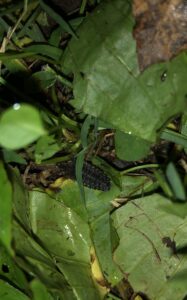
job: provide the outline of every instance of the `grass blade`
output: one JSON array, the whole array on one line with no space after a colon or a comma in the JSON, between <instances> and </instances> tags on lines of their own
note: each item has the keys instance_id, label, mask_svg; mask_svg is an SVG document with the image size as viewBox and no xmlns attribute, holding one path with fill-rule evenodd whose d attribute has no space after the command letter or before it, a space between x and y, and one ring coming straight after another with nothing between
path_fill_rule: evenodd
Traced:
<instances>
[{"instance_id":1,"label":"grass blade","mask_svg":"<svg viewBox=\"0 0 187 300\"><path fill-rule=\"evenodd\" d=\"M55 20L61 27L63 29L74 37L77 38L73 30L69 24L58 14L49 6L44 2L45 1L40 0L40 4L41 6L51 18Z\"/></svg>"},{"instance_id":2,"label":"grass blade","mask_svg":"<svg viewBox=\"0 0 187 300\"><path fill-rule=\"evenodd\" d=\"M183 147L187 148L187 136L181 134L168 129L165 129L161 134L161 138L183 146Z\"/></svg>"},{"instance_id":3,"label":"grass blade","mask_svg":"<svg viewBox=\"0 0 187 300\"><path fill-rule=\"evenodd\" d=\"M186 196L184 187L180 177L173 163L171 162L167 165L166 174L168 181L170 184L174 194L177 200L184 201L186 201Z\"/></svg>"}]
</instances>

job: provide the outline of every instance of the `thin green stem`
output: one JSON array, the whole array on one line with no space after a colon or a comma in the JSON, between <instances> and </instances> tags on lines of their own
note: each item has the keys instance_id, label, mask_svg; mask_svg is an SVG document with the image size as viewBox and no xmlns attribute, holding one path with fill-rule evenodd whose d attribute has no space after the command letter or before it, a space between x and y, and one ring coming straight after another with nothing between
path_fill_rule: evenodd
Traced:
<instances>
[{"instance_id":1,"label":"thin green stem","mask_svg":"<svg viewBox=\"0 0 187 300\"><path fill-rule=\"evenodd\" d=\"M116 296L111 293L108 293L108 297L109 295L112 299L117 300L119 300L122 299Z\"/></svg>"},{"instance_id":2,"label":"thin green stem","mask_svg":"<svg viewBox=\"0 0 187 300\"><path fill-rule=\"evenodd\" d=\"M24 0L23 3L24 3L23 8L23 10L18 19L16 23L10 32L7 36L7 38L9 41L12 37L14 33L18 27L20 25L21 21L25 15L27 11L28 4L28 0Z\"/></svg>"},{"instance_id":3,"label":"thin green stem","mask_svg":"<svg viewBox=\"0 0 187 300\"><path fill-rule=\"evenodd\" d=\"M73 88L73 84L71 82L60 75L57 75L57 80L62 83L62 84L67 86L72 89Z\"/></svg>"},{"instance_id":4,"label":"thin green stem","mask_svg":"<svg viewBox=\"0 0 187 300\"><path fill-rule=\"evenodd\" d=\"M18 38L23 34L24 34L26 29L32 24L33 24L33 23L40 13L41 12L41 8L38 6L37 6L32 14L26 22L20 31L18 32L16 37Z\"/></svg>"},{"instance_id":5,"label":"thin green stem","mask_svg":"<svg viewBox=\"0 0 187 300\"><path fill-rule=\"evenodd\" d=\"M81 140L78 140L70 149L70 150L72 153L77 152L80 147L81 143Z\"/></svg>"},{"instance_id":6,"label":"thin green stem","mask_svg":"<svg viewBox=\"0 0 187 300\"><path fill-rule=\"evenodd\" d=\"M62 114L61 117L62 120L71 126L76 127L78 126L78 123L75 121L71 119L64 114Z\"/></svg>"},{"instance_id":7,"label":"thin green stem","mask_svg":"<svg viewBox=\"0 0 187 300\"><path fill-rule=\"evenodd\" d=\"M79 13L80 11L80 14L83 14L85 10L87 4L87 0L82 0L82 4L81 5Z\"/></svg>"},{"instance_id":8,"label":"thin green stem","mask_svg":"<svg viewBox=\"0 0 187 300\"><path fill-rule=\"evenodd\" d=\"M42 161L40 164L54 164L70 160L71 159L73 155L72 154L68 154L68 155L60 157L57 157L50 159Z\"/></svg>"},{"instance_id":9,"label":"thin green stem","mask_svg":"<svg viewBox=\"0 0 187 300\"><path fill-rule=\"evenodd\" d=\"M146 164L144 165L136 166L128 169L121 172L119 173L122 175L124 175L128 173L136 171L141 169L154 168L159 168L159 164Z\"/></svg>"}]
</instances>

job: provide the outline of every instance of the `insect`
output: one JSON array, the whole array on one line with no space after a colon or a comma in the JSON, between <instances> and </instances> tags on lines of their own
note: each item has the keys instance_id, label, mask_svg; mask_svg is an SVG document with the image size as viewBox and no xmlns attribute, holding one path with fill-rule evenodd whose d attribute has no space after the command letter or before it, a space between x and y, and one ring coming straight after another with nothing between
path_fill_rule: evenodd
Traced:
<instances>
[{"instance_id":1,"label":"insect","mask_svg":"<svg viewBox=\"0 0 187 300\"><path fill-rule=\"evenodd\" d=\"M76 180L75 169L76 160L72 160L71 161L58 163L54 165L50 164L45 164L39 165L32 163L30 166L29 171L25 177L25 181L27 185L42 186L47 187L57 179L61 177L68 178ZM111 185L109 177L99 168L93 165L89 162L85 161L83 166L82 173L83 184L87 187L103 191L107 191L110 189Z\"/></svg>"}]
</instances>

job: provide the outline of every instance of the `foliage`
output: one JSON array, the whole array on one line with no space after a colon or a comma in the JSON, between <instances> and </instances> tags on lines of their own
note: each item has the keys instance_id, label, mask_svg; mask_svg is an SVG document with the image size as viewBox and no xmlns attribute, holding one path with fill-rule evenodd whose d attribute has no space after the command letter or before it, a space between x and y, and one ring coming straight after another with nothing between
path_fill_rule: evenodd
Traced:
<instances>
[{"instance_id":1,"label":"foliage","mask_svg":"<svg viewBox=\"0 0 187 300\"><path fill-rule=\"evenodd\" d=\"M1 148L0 177L0 294L1 300L28 299L44 300L93 299L129 299L182 300L187 295L186 282L186 217L187 213L186 194L187 176L186 151L187 147L186 95L186 52L181 53L169 61L154 64L140 73L136 51L136 44L132 34L135 21L132 14L131 2L122 0L82 1L76 11L68 11L65 16L58 3L34 0L30 1L0 1L0 72L0 142ZM106 191L95 190L83 186L83 169L85 159L100 167L111 180L111 188ZM59 164L76 159L74 179L66 177L51 181L50 170ZM38 166L38 171L34 173L33 168Z\"/></svg>"}]
</instances>

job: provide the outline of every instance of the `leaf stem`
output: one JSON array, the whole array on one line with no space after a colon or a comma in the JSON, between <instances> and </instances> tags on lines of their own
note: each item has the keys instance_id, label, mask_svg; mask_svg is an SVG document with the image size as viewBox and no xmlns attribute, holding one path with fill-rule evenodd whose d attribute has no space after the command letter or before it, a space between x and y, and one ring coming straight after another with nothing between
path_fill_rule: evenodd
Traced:
<instances>
[{"instance_id":1,"label":"leaf stem","mask_svg":"<svg viewBox=\"0 0 187 300\"><path fill-rule=\"evenodd\" d=\"M124 175L128 173L136 171L141 169L150 168L159 168L159 164L146 164L144 165L136 166L128 169L121 172L119 173L122 175Z\"/></svg>"}]
</instances>

